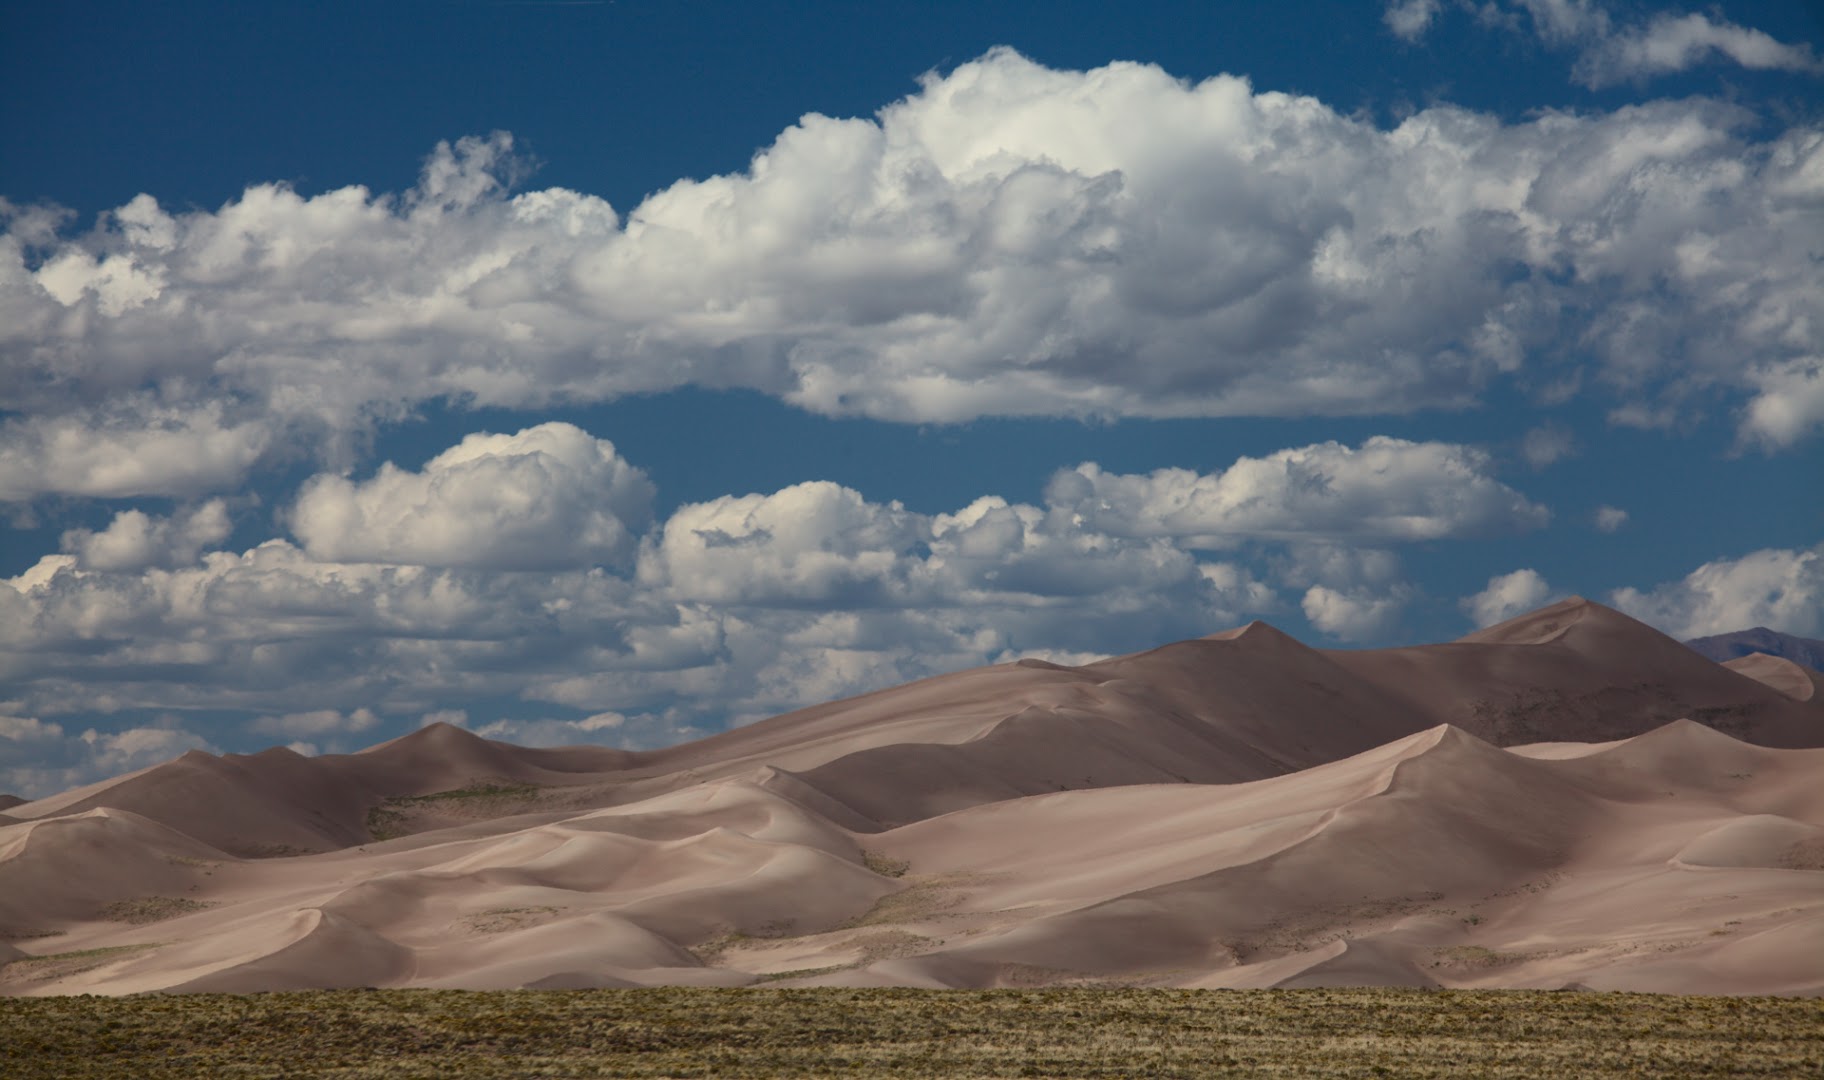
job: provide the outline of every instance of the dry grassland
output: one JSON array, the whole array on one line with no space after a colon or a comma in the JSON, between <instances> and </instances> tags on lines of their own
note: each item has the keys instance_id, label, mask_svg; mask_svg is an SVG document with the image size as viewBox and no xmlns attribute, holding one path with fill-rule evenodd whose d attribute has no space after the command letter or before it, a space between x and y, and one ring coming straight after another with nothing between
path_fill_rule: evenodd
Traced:
<instances>
[{"instance_id":1,"label":"dry grassland","mask_svg":"<svg viewBox=\"0 0 1824 1080\"><path fill-rule=\"evenodd\" d=\"M1824 1003L1811 1000L1553 992L1043 990L1009 991L639 989L566 992L350 991L191 996L0 998L0 1072L15 1080L43 1077L629 1077L1197 1077L1220 1076L1411 1077L1824 1076Z\"/></svg>"}]
</instances>

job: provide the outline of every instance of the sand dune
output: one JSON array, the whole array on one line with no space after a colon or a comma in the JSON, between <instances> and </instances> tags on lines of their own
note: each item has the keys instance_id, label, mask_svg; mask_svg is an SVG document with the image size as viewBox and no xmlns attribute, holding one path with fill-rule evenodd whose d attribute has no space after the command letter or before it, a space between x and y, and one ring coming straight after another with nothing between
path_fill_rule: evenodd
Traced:
<instances>
[{"instance_id":1,"label":"sand dune","mask_svg":"<svg viewBox=\"0 0 1824 1080\"><path fill-rule=\"evenodd\" d=\"M1344 985L1587 987L1723 993L1824 994L1824 699L1790 692L1791 672L1760 662L1720 666L1618 614L1581 601L1560 604L1449 645L1350 653L1313 650L1262 624L1075 669L1030 662L965 672L795 713L669 751L524 750L440 724L352 756L199 754L11 810L0 822L0 994L233 990L369 985L458 987L808 984L988 987L1112 982L1213 987Z\"/></svg>"},{"instance_id":2,"label":"sand dune","mask_svg":"<svg viewBox=\"0 0 1824 1080\"><path fill-rule=\"evenodd\" d=\"M1233 783L1292 773L1448 722L1499 746L1627 738L1686 717L1760 745L1824 746L1824 697L1799 696L1789 672L1779 686L1712 662L1633 619L1588 601L1571 599L1447 645L1360 651L1312 649L1263 623L1073 669L1033 660L962 672L783 715L682 746L642 754L590 747L529 751L438 724L359 754L304 758L285 750L217 758L195 751L175 762L7 811L19 819L68 814L103 805L134 811L237 855L256 856L330 850L370 840L545 809L571 811L632 803L703 782L768 774L771 786L793 785L829 819L869 832L976 805L1051 791L1153 783Z\"/></svg>"},{"instance_id":3,"label":"sand dune","mask_svg":"<svg viewBox=\"0 0 1824 1080\"><path fill-rule=\"evenodd\" d=\"M474 785L559 785L623 769L634 755L597 746L538 751L490 741L446 724L436 724L356 754L308 758L282 747L250 755L189 752L171 762L10 809L10 816L24 820L73 815L104 806L131 810L234 854L252 857L296 854L336 849L372 840L369 812L390 797L412 797Z\"/></svg>"},{"instance_id":4,"label":"sand dune","mask_svg":"<svg viewBox=\"0 0 1824 1080\"><path fill-rule=\"evenodd\" d=\"M151 894L180 897L195 891L202 876L198 871L223 854L179 832L126 811L101 808L70 816L23 823L0 830L0 866L5 887L0 890L0 926L16 934L57 924L72 914L92 915Z\"/></svg>"},{"instance_id":5,"label":"sand dune","mask_svg":"<svg viewBox=\"0 0 1824 1080\"><path fill-rule=\"evenodd\" d=\"M1576 597L1443 645L1330 654L1338 663L1399 698L1432 723L1452 723L1501 746L1550 741L1602 741L1635 736L1676 719L1690 718L1755 744L1791 747L1818 746L1824 739L1819 708L1717 663L1692 663L1691 649L1612 609Z\"/></svg>"},{"instance_id":6,"label":"sand dune","mask_svg":"<svg viewBox=\"0 0 1824 1080\"><path fill-rule=\"evenodd\" d=\"M1724 667L1762 683L1797 701L1810 701L1815 695L1823 676L1790 660L1759 653L1724 662Z\"/></svg>"}]
</instances>

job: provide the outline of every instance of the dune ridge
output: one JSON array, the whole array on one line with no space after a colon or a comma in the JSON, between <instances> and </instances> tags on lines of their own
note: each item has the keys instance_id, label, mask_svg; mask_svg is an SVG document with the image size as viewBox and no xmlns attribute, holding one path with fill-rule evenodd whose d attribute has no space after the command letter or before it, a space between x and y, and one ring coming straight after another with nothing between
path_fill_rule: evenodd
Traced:
<instances>
[{"instance_id":1,"label":"dune ridge","mask_svg":"<svg viewBox=\"0 0 1824 1080\"><path fill-rule=\"evenodd\" d=\"M0 825L0 993L25 995L409 986L472 988L674 985L1023 986L1030 985L1567 987L1737 994L1824 995L1824 699L1805 693L1817 676L1789 661L1718 664L1601 605L1573 599L1450 644L1352 653L1312 649L1263 623L1079 667L1024 662L962 672L790 714L668 750L525 749L438 724L350 756L192 754L112 781L12 807Z\"/></svg>"}]
</instances>

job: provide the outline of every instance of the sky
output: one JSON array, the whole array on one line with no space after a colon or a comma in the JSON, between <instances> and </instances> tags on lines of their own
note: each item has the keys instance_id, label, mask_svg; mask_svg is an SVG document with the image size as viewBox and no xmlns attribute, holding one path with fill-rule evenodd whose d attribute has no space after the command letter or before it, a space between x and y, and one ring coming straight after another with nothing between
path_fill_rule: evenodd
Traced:
<instances>
[{"instance_id":1,"label":"sky","mask_svg":"<svg viewBox=\"0 0 1824 1080\"><path fill-rule=\"evenodd\" d=\"M1076 663L1265 620L1317 646L1348 649L1445 640L1574 593L1614 605L1681 639L1756 626L1824 637L1824 7L1808 0L1676 6L1585 0L1087 4L662 2L102 3L0 4L0 639L0 791L36 797L187 751L344 753L440 720L521 744L665 745L805 705L1022 655Z\"/></svg>"}]
</instances>

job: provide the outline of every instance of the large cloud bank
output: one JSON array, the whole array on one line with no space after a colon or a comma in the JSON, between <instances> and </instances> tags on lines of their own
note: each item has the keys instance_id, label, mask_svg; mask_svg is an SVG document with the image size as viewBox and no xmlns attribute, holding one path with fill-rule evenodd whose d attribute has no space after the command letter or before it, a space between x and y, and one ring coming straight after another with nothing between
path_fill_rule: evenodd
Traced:
<instances>
[{"instance_id":1,"label":"large cloud bank","mask_svg":"<svg viewBox=\"0 0 1824 1080\"><path fill-rule=\"evenodd\" d=\"M1664 416L1721 399L1751 443L1790 445L1824 423L1818 380L1824 307L1813 256L1824 241L1824 132L1803 125L1761 136L1746 111L1706 100L1655 102L1587 116L1553 112L1516 124L1444 105L1384 130L1305 97L1263 92L1232 76L1188 84L1146 64L1060 72L1000 50L938 77L869 120L806 116L735 174L679 182L624 214L585 192L506 189L517 162L505 133L438 146L413 191L390 196L355 187L306 196L279 184L256 185L220 209L173 212L144 194L79 233L54 209L0 205L0 390L17 412L0 427L0 496L204 494L230 487L265 455L318 446L330 465L346 464L360 431L430 400L527 408L693 385L753 388L820 413L945 422L988 415L1163 416L1386 414L1469 404L1500 379L1553 400L1581 390L1648 404L1618 416Z\"/></svg>"},{"instance_id":2,"label":"large cloud bank","mask_svg":"<svg viewBox=\"0 0 1824 1080\"><path fill-rule=\"evenodd\" d=\"M473 434L415 471L387 464L366 478L327 473L308 479L281 515L293 533L242 551L214 550L230 533L229 511L215 499L164 517L125 511L103 530L67 532L64 549L0 585L0 698L15 715L13 739L93 758L100 744L53 728L62 716L216 709L255 715L251 730L333 749L385 718L413 717L490 700L521 700L532 715L590 712L589 721L545 720L498 731L522 739L595 739L609 716L622 743L664 743L700 730L948 670L1029 654L1073 660L1195 635L1303 606L1322 629L1349 640L1383 632L1410 596L1388 544L1534 530L1547 512L1492 477L1490 459L1465 446L1374 438L1355 448L1329 442L1238 461L1214 473L1109 474L1090 462L1054 475L1042 506L985 495L949 513L922 514L823 480L682 505L662 521L651 520L652 485L607 442L568 424L548 423L512 434ZM147 745L199 738L168 724Z\"/></svg>"}]
</instances>

